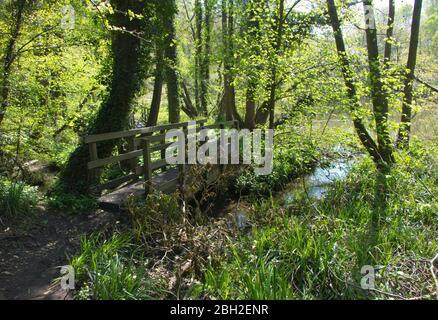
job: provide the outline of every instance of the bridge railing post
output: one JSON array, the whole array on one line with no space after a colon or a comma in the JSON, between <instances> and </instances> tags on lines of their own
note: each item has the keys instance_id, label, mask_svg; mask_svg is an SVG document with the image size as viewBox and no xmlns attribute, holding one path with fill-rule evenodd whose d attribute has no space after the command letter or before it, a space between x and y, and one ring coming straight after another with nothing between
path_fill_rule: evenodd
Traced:
<instances>
[{"instance_id":1,"label":"bridge railing post","mask_svg":"<svg viewBox=\"0 0 438 320\"><path fill-rule=\"evenodd\" d=\"M141 141L141 145L143 150L143 160L144 162L143 167L143 171L145 186L145 194L146 196L151 193L152 189L152 180L151 159L151 154L150 141L147 139L143 138Z\"/></svg>"},{"instance_id":2,"label":"bridge railing post","mask_svg":"<svg viewBox=\"0 0 438 320\"><path fill-rule=\"evenodd\" d=\"M185 154L183 163L178 165L179 177L178 175L179 181L179 187L182 198L184 199L185 190L186 176L186 163L188 159L188 138L187 140L188 134L188 126L184 125L182 128L185 137L184 142L185 140L184 150L184 154Z\"/></svg>"},{"instance_id":3,"label":"bridge railing post","mask_svg":"<svg viewBox=\"0 0 438 320\"><path fill-rule=\"evenodd\" d=\"M98 158L97 143L95 142L91 143L89 143L89 147L90 161L94 161L98 160ZM94 169L89 170L88 174L89 178L90 181L95 182L98 176L98 168Z\"/></svg>"},{"instance_id":4,"label":"bridge railing post","mask_svg":"<svg viewBox=\"0 0 438 320\"><path fill-rule=\"evenodd\" d=\"M228 142L226 139L225 131L225 127L224 123L221 123L219 127L220 131L220 138L219 143L220 141L220 147L219 149L220 151L218 155L218 160L220 172L221 174L224 172L225 168L225 164L222 164L221 161L221 153L224 152L226 147L228 149ZM228 150L227 151L227 155L229 158Z\"/></svg>"},{"instance_id":5,"label":"bridge railing post","mask_svg":"<svg viewBox=\"0 0 438 320\"><path fill-rule=\"evenodd\" d=\"M133 136L128 137L128 151L131 152L135 151L136 149L136 140L135 135ZM129 160L129 166L132 172L135 173L136 173L137 167L137 158L132 158L134 159Z\"/></svg>"},{"instance_id":6,"label":"bridge railing post","mask_svg":"<svg viewBox=\"0 0 438 320\"><path fill-rule=\"evenodd\" d=\"M164 145L166 142L165 136L166 130L161 130L159 134L164 136L162 140L159 142ZM161 159L165 159L166 157L166 149L162 149L161 152L161 156L160 154ZM165 166L160 170L163 172L165 172L167 170L167 166Z\"/></svg>"}]
</instances>

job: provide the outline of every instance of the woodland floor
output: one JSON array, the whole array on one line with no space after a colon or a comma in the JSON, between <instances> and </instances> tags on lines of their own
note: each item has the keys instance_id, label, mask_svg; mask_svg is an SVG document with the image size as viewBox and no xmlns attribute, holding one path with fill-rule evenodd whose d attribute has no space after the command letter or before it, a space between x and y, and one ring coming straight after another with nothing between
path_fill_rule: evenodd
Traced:
<instances>
[{"instance_id":1,"label":"woodland floor","mask_svg":"<svg viewBox=\"0 0 438 320\"><path fill-rule=\"evenodd\" d=\"M19 300L23 299L44 300L72 299L71 295L61 289L60 284L53 281L60 275L60 267L68 264L69 257L75 254L79 249L81 235L88 234L99 230L110 232L112 228L122 216L100 210L91 213L74 216L48 212L42 209L36 218L25 227L14 227L14 224L0 223L1 228L0 235L0 300Z\"/></svg>"}]
</instances>

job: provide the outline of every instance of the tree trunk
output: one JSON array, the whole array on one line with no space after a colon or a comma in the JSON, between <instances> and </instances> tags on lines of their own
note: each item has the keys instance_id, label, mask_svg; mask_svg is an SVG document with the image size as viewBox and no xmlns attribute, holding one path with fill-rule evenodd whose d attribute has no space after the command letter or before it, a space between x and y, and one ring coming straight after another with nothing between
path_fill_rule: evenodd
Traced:
<instances>
[{"instance_id":1,"label":"tree trunk","mask_svg":"<svg viewBox=\"0 0 438 320\"><path fill-rule=\"evenodd\" d=\"M368 11L368 16L370 20L366 30L366 34L368 58L369 70L369 81L371 88L371 96L372 100L374 117L376 125L377 138L379 149L379 156L380 154L379 164L389 164L393 162L392 148L392 144L389 132L388 121L388 101L386 93L383 86L380 64L377 40L377 31L374 16L373 8L371 0L365 0L363 1L365 17Z\"/></svg>"},{"instance_id":2,"label":"tree trunk","mask_svg":"<svg viewBox=\"0 0 438 320\"><path fill-rule=\"evenodd\" d=\"M270 104L271 100L269 99L267 100L262 102L261 106L257 109L255 119L256 124L263 125L266 123L269 117L270 113ZM270 93L272 89L271 88L272 83L270 83L268 89L268 90Z\"/></svg>"},{"instance_id":3,"label":"tree trunk","mask_svg":"<svg viewBox=\"0 0 438 320\"><path fill-rule=\"evenodd\" d=\"M236 104L233 71L234 62L233 53L234 48L233 44L234 28L234 4L233 0L222 0L222 36L224 55L223 53L224 77L224 93L222 110L225 114L226 120L238 120L240 125L242 125L242 120L236 109Z\"/></svg>"},{"instance_id":4,"label":"tree trunk","mask_svg":"<svg viewBox=\"0 0 438 320\"><path fill-rule=\"evenodd\" d=\"M195 105L197 110L201 111L200 94L201 69L202 51L202 23L203 11L200 0L195 0L195 5L194 9L195 13L195 55L195 66L194 70L195 76L194 78L195 82Z\"/></svg>"},{"instance_id":5,"label":"tree trunk","mask_svg":"<svg viewBox=\"0 0 438 320\"><path fill-rule=\"evenodd\" d=\"M210 53L211 30L212 4L212 0L204 0L204 8L205 16L204 27L203 42L204 50L202 55L201 68L200 67L201 75L200 98L201 106L201 110L203 115L207 115L208 93L209 82L210 76Z\"/></svg>"},{"instance_id":6,"label":"tree trunk","mask_svg":"<svg viewBox=\"0 0 438 320\"><path fill-rule=\"evenodd\" d=\"M270 113L269 120L270 118L269 125L269 129L274 129L275 115L275 105L276 101L275 97L276 89L276 85L278 56L279 56L282 44L282 40L284 17L284 0L279 0L279 12L277 28L276 27L277 33L277 38L275 48L275 61L273 66L270 92L269 103Z\"/></svg>"},{"instance_id":7,"label":"tree trunk","mask_svg":"<svg viewBox=\"0 0 438 320\"><path fill-rule=\"evenodd\" d=\"M184 104L181 109L185 112L188 117L192 119L196 118L198 115L197 109L194 106L190 98L190 94L184 81L183 79L181 82L183 101L184 99Z\"/></svg>"},{"instance_id":8,"label":"tree trunk","mask_svg":"<svg viewBox=\"0 0 438 320\"><path fill-rule=\"evenodd\" d=\"M10 74L12 65L15 58L15 49L19 34L22 27L24 12L27 4L27 0L17 0L13 2L13 10L16 9L14 25L11 31L11 37L7 45L5 57L3 64L3 75L1 91L0 112L0 127L4 117L7 109L9 105L10 87Z\"/></svg>"},{"instance_id":9,"label":"tree trunk","mask_svg":"<svg viewBox=\"0 0 438 320\"><path fill-rule=\"evenodd\" d=\"M256 107L255 100L255 91L256 85L255 81L250 80L250 82L247 89L246 96L246 103L245 124L245 128L252 130L255 128L255 111Z\"/></svg>"},{"instance_id":10,"label":"tree trunk","mask_svg":"<svg viewBox=\"0 0 438 320\"><path fill-rule=\"evenodd\" d=\"M255 100L258 84L259 83L258 78L256 67L253 67L253 69L250 69L247 75L246 101L245 120L245 128L249 129L251 130L255 128L255 124L256 104ZM249 9L248 7L249 12L246 23L249 31L246 36L249 37L249 42L257 41L257 36L260 30L260 24L258 20L257 14L258 14L256 6L258 4L264 5L264 0L252 0L248 2ZM258 49L248 48L254 56L258 56L260 54Z\"/></svg>"},{"instance_id":11,"label":"tree trunk","mask_svg":"<svg viewBox=\"0 0 438 320\"><path fill-rule=\"evenodd\" d=\"M415 0L411 30L411 35L409 47L409 51L407 65L407 73L404 85L404 96L402 110L401 123L396 144L401 147L408 147L409 145L411 126L412 111L413 91L413 85L415 77L415 71L418 45L421 14L422 4L422 0Z\"/></svg>"},{"instance_id":12,"label":"tree trunk","mask_svg":"<svg viewBox=\"0 0 438 320\"><path fill-rule=\"evenodd\" d=\"M160 47L161 44L157 44L158 48L157 49L156 65L155 74L155 80L154 84L153 95L150 110L146 126L150 127L151 126L155 126L157 123L160 109L162 93L163 81L163 53Z\"/></svg>"},{"instance_id":13,"label":"tree trunk","mask_svg":"<svg viewBox=\"0 0 438 320\"><path fill-rule=\"evenodd\" d=\"M175 0L163 0L163 6L166 8L164 17L163 15L165 32L165 50L166 66L165 70L168 96L169 120L170 123L176 123L180 122L180 114L179 89L177 71L177 49L175 41L176 40L175 19L177 11Z\"/></svg>"},{"instance_id":14,"label":"tree trunk","mask_svg":"<svg viewBox=\"0 0 438 320\"><path fill-rule=\"evenodd\" d=\"M111 4L116 11L110 18L112 24L118 28L112 33L112 77L108 96L96 116L88 131L89 134L97 134L125 130L130 113L132 102L142 83L145 68L143 59L147 56L138 35L142 30L142 19L130 19L126 13L130 10L137 14L143 14L144 1L111 0ZM87 167L89 159L89 150L87 144L81 144L70 156L67 166L62 173L59 187L65 192L84 194L88 193L90 185L96 183L97 177L89 177ZM110 156L115 146L116 139L99 144L99 157L104 158ZM121 31L123 27L127 31Z\"/></svg>"}]
</instances>

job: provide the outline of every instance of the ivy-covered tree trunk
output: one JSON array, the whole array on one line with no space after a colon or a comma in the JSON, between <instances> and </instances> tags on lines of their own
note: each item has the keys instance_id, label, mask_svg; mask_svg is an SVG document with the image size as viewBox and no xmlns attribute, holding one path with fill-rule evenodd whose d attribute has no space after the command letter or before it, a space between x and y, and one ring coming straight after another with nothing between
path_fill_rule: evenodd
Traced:
<instances>
[{"instance_id":1,"label":"ivy-covered tree trunk","mask_svg":"<svg viewBox=\"0 0 438 320\"><path fill-rule=\"evenodd\" d=\"M165 33L165 37L164 41L165 45L165 58L166 62L165 73L168 97L169 119L169 123L176 123L180 122L180 111L179 90L177 70L177 47L175 42L176 40L175 19L177 11L175 0L163 0L161 6L163 6L163 11L164 15L162 16Z\"/></svg>"},{"instance_id":2,"label":"ivy-covered tree trunk","mask_svg":"<svg viewBox=\"0 0 438 320\"><path fill-rule=\"evenodd\" d=\"M411 35L409 47L408 60L406 70L407 68L407 73L404 85L404 94L402 112L400 129L398 135L397 145L403 147L407 147L409 144L411 128L412 109L413 93L413 85L415 77L415 71L419 38L420 23L422 6L422 0L416 0L414 6L413 19L412 17Z\"/></svg>"},{"instance_id":3,"label":"ivy-covered tree trunk","mask_svg":"<svg viewBox=\"0 0 438 320\"><path fill-rule=\"evenodd\" d=\"M109 94L89 128L88 133L95 134L119 131L126 129L133 100L142 82L146 68L144 64L147 52L146 42L140 40L146 36L142 33L146 18L131 18L128 14L128 10L138 15L143 14L145 1L131 0L112 0L111 4L115 10L109 19L115 29L112 35L112 77L110 85ZM64 192L83 194L87 193L91 185L96 183L95 178L89 178L87 167L89 159L88 145L81 144L71 155L65 169L62 173L60 186ZM99 144L99 157L102 158L110 156L115 146L115 141L111 140L104 143Z\"/></svg>"},{"instance_id":4,"label":"ivy-covered tree trunk","mask_svg":"<svg viewBox=\"0 0 438 320\"><path fill-rule=\"evenodd\" d=\"M0 112L0 127L7 109L9 104L10 88L10 74L13 62L16 56L15 49L18 38L22 27L24 14L25 9L28 3L27 0L15 0L11 2L12 10L12 14L14 21L13 27L12 27L9 41L7 42L7 46L3 64L3 70L1 82L1 89Z\"/></svg>"}]
</instances>

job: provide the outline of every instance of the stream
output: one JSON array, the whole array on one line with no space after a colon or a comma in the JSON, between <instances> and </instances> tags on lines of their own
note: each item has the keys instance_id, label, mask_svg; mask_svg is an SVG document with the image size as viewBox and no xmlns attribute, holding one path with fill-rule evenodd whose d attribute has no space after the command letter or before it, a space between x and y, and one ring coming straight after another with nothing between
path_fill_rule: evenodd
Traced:
<instances>
[{"instance_id":1,"label":"stream","mask_svg":"<svg viewBox=\"0 0 438 320\"><path fill-rule=\"evenodd\" d=\"M284 201L286 205L291 204L295 199L298 194L306 193L310 197L316 200L319 200L325 197L331 185L337 181L345 179L348 175L353 166L356 161L354 158L341 158L333 161L326 167L317 167L313 173L304 176L292 182L287 186L283 196Z\"/></svg>"},{"instance_id":2,"label":"stream","mask_svg":"<svg viewBox=\"0 0 438 320\"><path fill-rule=\"evenodd\" d=\"M302 197L304 194L316 201L323 199L327 194L330 188L336 181L340 181L346 178L361 155L348 153L342 155L338 158L330 161L328 165L323 166L319 166L311 173L296 179L285 186L284 190L278 196L282 201L282 206L288 206L293 204L298 197ZM245 212L241 210L236 210L235 215L236 223L240 230L248 227L248 220Z\"/></svg>"}]
</instances>

